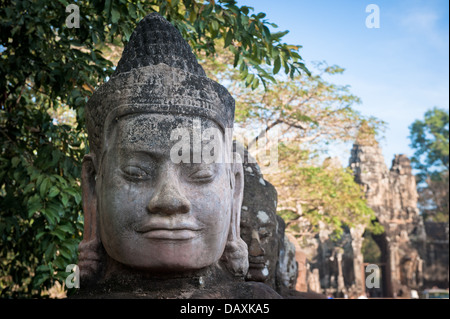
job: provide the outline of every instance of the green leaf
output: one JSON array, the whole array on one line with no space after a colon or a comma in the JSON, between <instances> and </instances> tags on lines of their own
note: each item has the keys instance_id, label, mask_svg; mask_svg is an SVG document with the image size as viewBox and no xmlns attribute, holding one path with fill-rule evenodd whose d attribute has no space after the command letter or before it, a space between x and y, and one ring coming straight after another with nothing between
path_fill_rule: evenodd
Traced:
<instances>
[{"instance_id":1,"label":"green leaf","mask_svg":"<svg viewBox=\"0 0 450 319\"><path fill-rule=\"evenodd\" d=\"M82 203L81 202L81 196L78 192L75 197L75 202L78 204Z\"/></svg>"},{"instance_id":2,"label":"green leaf","mask_svg":"<svg viewBox=\"0 0 450 319\"><path fill-rule=\"evenodd\" d=\"M224 47L226 48L227 47L230 45L233 39L233 34L231 28L230 28L226 35Z\"/></svg>"},{"instance_id":3,"label":"green leaf","mask_svg":"<svg viewBox=\"0 0 450 319\"><path fill-rule=\"evenodd\" d=\"M124 37L125 41L129 41L130 37L131 37L132 31L130 28L126 27L125 28L124 26L123 31L125 38Z\"/></svg>"},{"instance_id":4,"label":"green leaf","mask_svg":"<svg viewBox=\"0 0 450 319\"><path fill-rule=\"evenodd\" d=\"M35 195L36 196L31 197L27 204L28 204L28 218L31 218L35 212L39 211L42 207L42 205L41 201L39 197Z\"/></svg>"},{"instance_id":5,"label":"green leaf","mask_svg":"<svg viewBox=\"0 0 450 319\"><path fill-rule=\"evenodd\" d=\"M11 161L12 165L13 168L17 167L20 161L20 158L18 157L13 157Z\"/></svg>"},{"instance_id":6,"label":"green leaf","mask_svg":"<svg viewBox=\"0 0 450 319\"><path fill-rule=\"evenodd\" d=\"M68 196L66 195L68 194L62 193L62 195L61 200L65 208L66 207L67 207L69 200Z\"/></svg>"},{"instance_id":7,"label":"green leaf","mask_svg":"<svg viewBox=\"0 0 450 319\"><path fill-rule=\"evenodd\" d=\"M219 29L219 24L216 20L212 20L211 25L213 30L216 31Z\"/></svg>"},{"instance_id":8,"label":"green leaf","mask_svg":"<svg viewBox=\"0 0 450 319\"><path fill-rule=\"evenodd\" d=\"M282 62L284 66L285 70L285 74L289 74L290 69L289 67L289 63L288 65L287 59L283 59Z\"/></svg>"},{"instance_id":9,"label":"green leaf","mask_svg":"<svg viewBox=\"0 0 450 319\"><path fill-rule=\"evenodd\" d=\"M75 200L78 205L81 201L81 197L80 192L72 188L68 188L63 191L71 195Z\"/></svg>"},{"instance_id":10,"label":"green leaf","mask_svg":"<svg viewBox=\"0 0 450 319\"><path fill-rule=\"evenodd\" d=\"M267 16L266 15L266 14L262 12L260 14L259 12L256 16L257 19L262 19Z\"/></svg>"},{"instance_id":11,"label":"green leaf","mask_svg":"<svg viewBox=\"0 0 450 319\"><path fill-rule=\"evenodd\" d=\"M241 55L239 53L241 52L236 52L234 58L233 66L235 69L237 65L238 65L241 58Z\"/></svg>"},{"instance_id":12,"label":"green leaf","mask_svg":"<svg viewBox=\"0 0 450 319\"><path fill-rule=\"evenodd\" d=\"M53 207L47 207L42 210L43 215L47 218L47 219L51 226L52 225L56 225L59 220L59 217L58 210L57 210Z\"/></svg>"},{"instance_id":13,"label":"green leaf","mask_svg":"<svg viewBox=\"0 0 450 319\"><path fill-rule=\"evenodd\" d=\"M267 39L265 40L270 41L271 39L271 35L270 31L267 26L263 25L263 36Z\"/></svg>"},{"instance_id":14,"label":"green leaf","mask_svg":"<svg viewBox=\"0 0 450 319\"><path fill-rule=\"evenodd\" d=\"M47 261L52 259L54 255L55 251L55 245L54 243L50 243L44 253L45 260L47 260Z\"/></svg>"},{"instance_id":15,"label":"green leaf","mask_svg":"<svg viewBox=\"0 0 450 319\"><path fill-rule=\"evenodd\" d=\"M41 203L36 203L32 204L32 205L28 207L28 218L31 218L34 214L35 213L42 208L42 207Z\"/></svg>"},{"instance_id":16,"label":"green leaf","mask_svg":"<svg viewBox=\"0 0 450 319\"><path fill-rule=\"evenodd\" d=\"M290 32L288 31L282 31L284 32L280 32L272 33L271 35L271 39L272 41L281 39L283 37Z\"/></svg>"},{"instance_id":17,"label":"green leaf","mask_svg":"<svg viewBox=\"0 0 450 319\"><path fill-rule=\"evenodd\" d=\"M40 186L40 194L41 198L45 198L46 193L50 184L50 179L45 177Z\"/></svg>"},{"instance_id":18,"label":"green leaf","mask_svg":"<svg viewBox=\"0 0 450 319\"><path fill-rule=\"evenodd\" d=\"M56 268L57 269L65 271L65 267L67 263L66 264L65 258L62 258L62 256L58 256L54 261L53 264ZM60 252L61 254L61 249ZM58 272L58 274L57 277L59 274Z\"/></svg>"},{"instance_id":19,"label":"green leaf","mask_svg":"<svg viewBox=\"0 0 450 319\"><path fill-rule=\"evenodd\" d=\"M36 272L48 272L49 268L48 265L40 265L36 268Z\"/></svg>"},{"instance_id":20,"label":"green leaf","mask_svg":"<svg viewBox=\"0 0 450 319\"><path fill-rule=\"evenodd\" d=\"M202 11L202 16L207 17L209 16L214 8L214 6L210 4L205 7L207 8Z\"/></svg>"},{"instance_id":21,"label":"green leaf","mask_svg":"<svg viewBox=\"0 0 450 319\"><path fill-rule=\"evenodd\" d=\"M64 232L71 233L73 232L73 227L71 225L68 224L62 225L57 228Z\"/></svg>"},{"instance_id":22,"label":"green leaf","mask_svg":"<svg viewBox=\"0 0 450 319\"><path fill-rule=\"evenodd\" d=\"M46 232L41 232L37 234L35 238L37 240L39 240L42 236L46 234Z\"/></svg>"},{"instance_id":23,"label":"green leaf","mask_svg":"<svg viewBox=\"0 0 450 319\"><path fill-rule=\"evenodd\" d=\"M36 289L42 288L40 286L47 280L49 279L49 275L48 272L46 273L42 273L38 275L33 278L33 287Z\"/></svg>"},{"instance_id":24,"label":"green leaf","mask_svg":"<svg viewBox=\"0 0 450 319\"><path fill-rule=\"evenodd\" d=\"M134 19L137 19L137 10L135 5L131 3L128 6L128 12L130 16Z\"/></svg>"},{"instance_id":25,"label":"green leaf","mask_svg":"<svg viewBox=\"0 0 450 319\"><path fill-rule=\"evenodd\" d=\"M254 91L259 85L259 78L255 78L253 81L252 88Z\"/></svg>"},{"instance_id":26,"label":"green leaf","mask_svg":"<svg viewBox=\"0 0 450 319\"><path fill-rule=\"evenodd\" d=\"M50 232L50 234L55 236L62 241L64 241L65 237L65 233L61 230L59 228L55 230Z\"/></svg>"},{"instance_id":27,"label":"green leaf","mask_svg":"<svg viewBox=\"0 0 450 319\"><path fill-rule=\"evenodd\" d=\"M255 75L253 74L249 74L247 77L246 81L246 85L251 85L249 84L253 83L254 78L255 80Z\"/></svg>"},{"instance_id":28,"label":"green leaf","mask_svg":"<svg viewBox=\"0 0 450 319\"><path fill-rule=\"evenodd\" d=\"M12 35L16 35L14 34L17 33L21 28L22 27L18 25L14 27L11 32Z\"/></svg>"},{"instance_id":29,"label":"green leaf","mask_svg":"<svg viewBox=\"0 0 450 319\"><path fill-rule=\"evenodd\" d=\"M281 61L280 56L277 56L275 59L274 63L273 74L277 74L279 71L281 67Z\"/></svg>"},{"instance_id":30,"label":"green leaf","mask_svg":"<svg viewBox=\"0 0 450 319\"><path fill-rule=\"evenodd\" d=\"M74 197L76 197L78 194L77 190L73 188L67 188L63 191L73 196Z\"/></svg>"},{"instance_id":31,"label":"green leaf","mask_svg":"<svg viewBox=\"0 0 450 319\"><path fill-rule=\"evenodd\" d=\"M49 193L49 197L52 198L56 196L60 193L60 189L59 191L58 187L54 186L53 185L50 189Z\"/></svg>"},{"instance_id":32,"label":"green leaf","mask_svg":"<svg viewBox=\"0 0 450 319\"><path fill-rule=\"evenodd\" d=\"M61 247L59 250L62 256L67 259L70 260L74 257L73 256L70 251L70 250L65 247Z\"/></svg>"},{"instance_id":33,"label":"green leaf","mask_svg":"<svg viewBox=\"0 0 450 319\"><path fill-rule=\"evenodd\" d=\"M118 22L120 18L120 14L114 7L111 11L111 20L113 24L114 22L114 24Z\"/></svg>"}]
</instances>

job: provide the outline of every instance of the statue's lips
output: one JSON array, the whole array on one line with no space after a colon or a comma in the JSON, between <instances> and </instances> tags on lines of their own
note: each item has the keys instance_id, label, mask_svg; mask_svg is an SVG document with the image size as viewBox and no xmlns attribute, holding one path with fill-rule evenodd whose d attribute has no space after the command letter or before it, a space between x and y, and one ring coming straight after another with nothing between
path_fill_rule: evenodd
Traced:
<instances>
[{"instance_id":1,"label":"statue's lips","mask_svg":"<svg viewBox=\"0 0 450 319\"><path fill-rule=\"evenodd\" d=\"M260 269L264 268L266 266L265 261L263 257L256 257L250 256L249 259L249 268Z\"/></svg>"},{"instance_id":2,"label":"statue's lips","mask_svg":"<svg viewBox=\"0 0 450 319\"><path fill-rule=\"evenodd\" d=\"M163 225L151 224L143 227L137 230L137 232L142 234L142 236L149 239L170 240L187 240L192 239L199 236L201 229L195 225L188 224L175 226Z\"/></svg>"}]
</instances>

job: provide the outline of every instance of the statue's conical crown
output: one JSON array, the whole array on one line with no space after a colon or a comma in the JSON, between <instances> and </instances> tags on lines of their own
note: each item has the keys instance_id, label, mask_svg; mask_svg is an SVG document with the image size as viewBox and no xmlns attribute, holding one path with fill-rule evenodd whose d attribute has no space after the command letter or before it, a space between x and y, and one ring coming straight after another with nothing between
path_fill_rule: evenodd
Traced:
<instances>
[{"instance_id":1,"label":"statue's conical crown","mask_svg":"<svg viewBox=\"0 0 450 319\"><path fill-rule=\"evenodd\" d=\"M151 13L139 22L123 52L122 57L113 76L130 71L131 69L163 63L171 67L183 70L190 73L200 76L206 76L204 70L198 63L196 58L187 42L183 38L178 30L169 22L157 13Z\"/></svg>"}]
</instances>

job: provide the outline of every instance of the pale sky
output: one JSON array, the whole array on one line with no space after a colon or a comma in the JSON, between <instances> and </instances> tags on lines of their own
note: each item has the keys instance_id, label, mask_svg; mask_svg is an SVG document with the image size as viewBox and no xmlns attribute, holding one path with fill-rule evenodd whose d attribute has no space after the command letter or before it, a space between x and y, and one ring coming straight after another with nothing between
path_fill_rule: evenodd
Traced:
<instances>
[{"instance_id":1,"label":"pale sky","mask_svg":"<svg viewBox=\"0 0 450 319\"><path fill-rule=\"evenodd\" d=\"M325 61L330 65L338 65L346 69L344 75L334 76L328 79L336 84L347 84L351 86L351 92L362 99L362 104L355 107L363 114L374 116L389 123L384 139L380 142L388 168L395 154L405 154L411 157L414 152L409 146L409 126L417 119L422 119L425 112L435 106L448 109L449 105L449 5L447 0L374 0L368 1L352 0L240 0L238 5L245 5L255 8L254 13L265 12L269 21L275 23L280 27L277 31L287 30L291 32L283 39L290 44L299 44L303 46L300 52L308 67L311 61ZM376 4L380 10L380 28L366 28L366 18L371 14L366 12L366 7L370 4ZM339 154L329 154L340 156L343 165L347 165L350 148Z\"/></svg>"}]
</instances>

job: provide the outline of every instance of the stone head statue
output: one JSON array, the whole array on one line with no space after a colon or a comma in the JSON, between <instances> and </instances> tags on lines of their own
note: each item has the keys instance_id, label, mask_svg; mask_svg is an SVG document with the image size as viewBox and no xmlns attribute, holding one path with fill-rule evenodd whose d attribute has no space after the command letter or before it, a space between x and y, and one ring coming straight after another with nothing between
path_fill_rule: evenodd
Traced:
<instances>
[{"instance_id":1,"label":"stone head statue","mask_svg":"<svg viewBox=\"0 0 450 319\"><path fill-rule=\"evenodd\" d=\"M245 150L244 157L244 180L245 178L244 197L241 212L241 237L247 243L249 259L249 267L246 280L262 282L275 289L275 281L276 271L280 247L280 243L278 231L278 222L276 213L277 201L277 193L275 188L269 182L265 181L258 165L255 160Z\"/></svg>"},{"instance_id":2,"label":"stone head statue","mask_svg":"<svg viewBox=\"0 0 450 319\"><path fill-rule=\"evenodd\" d=\"M285 222L281 217L277 215L278 226L278 230L280 242L279 254L277 270L276 277L276 288L278 292L285 289L295 290L296 285L298 276L298 263L296 260L296 249L294 243L290 241L289 237L285 232Z\"/></svg>"},{"instance_id":3,"label":"stone head statue","mask_svg":"<svg viewBox=\"0 0 450 319\"><path fill-rule=\"evenodd\" d=\"M86 106L86 120L89 137L90 153L84 157L82 173L83 207L85 218L84 238L79 247L80 254L79 261L82 282L95 281L121 269L130 269L151 274L185 274L219 264L233 275L242 276L248 271L247 247L240 237L240 215L243 192L243 166L232 160L232 148L227 146L226 134L232 129L234 120L234 100L224 87L206 77L187 43L170 23L156 13L147 16L139 23L125 48L121 59L112 77L93 94Z\"/></svg>"},{"instance_id":4,"label":"stone head statue","mask_svg":"<svg viewBox=\"0 0 450 319\"><path fill-rule=\"evenodd\" d=\"M277 192L274 186L264 179L259 166L244 147L240 145L235 147L243 150L244 184L244 196L241 211L241 236L248 246L249 268L246 278L247 281L261 282L269 286L285 298L302 299L316 298L316 296L299 292L294 289L298 274L298 264L295 259L295 248L285 233L285 221L276 214L277 202Z\"/></svg>"}]
</instances>

